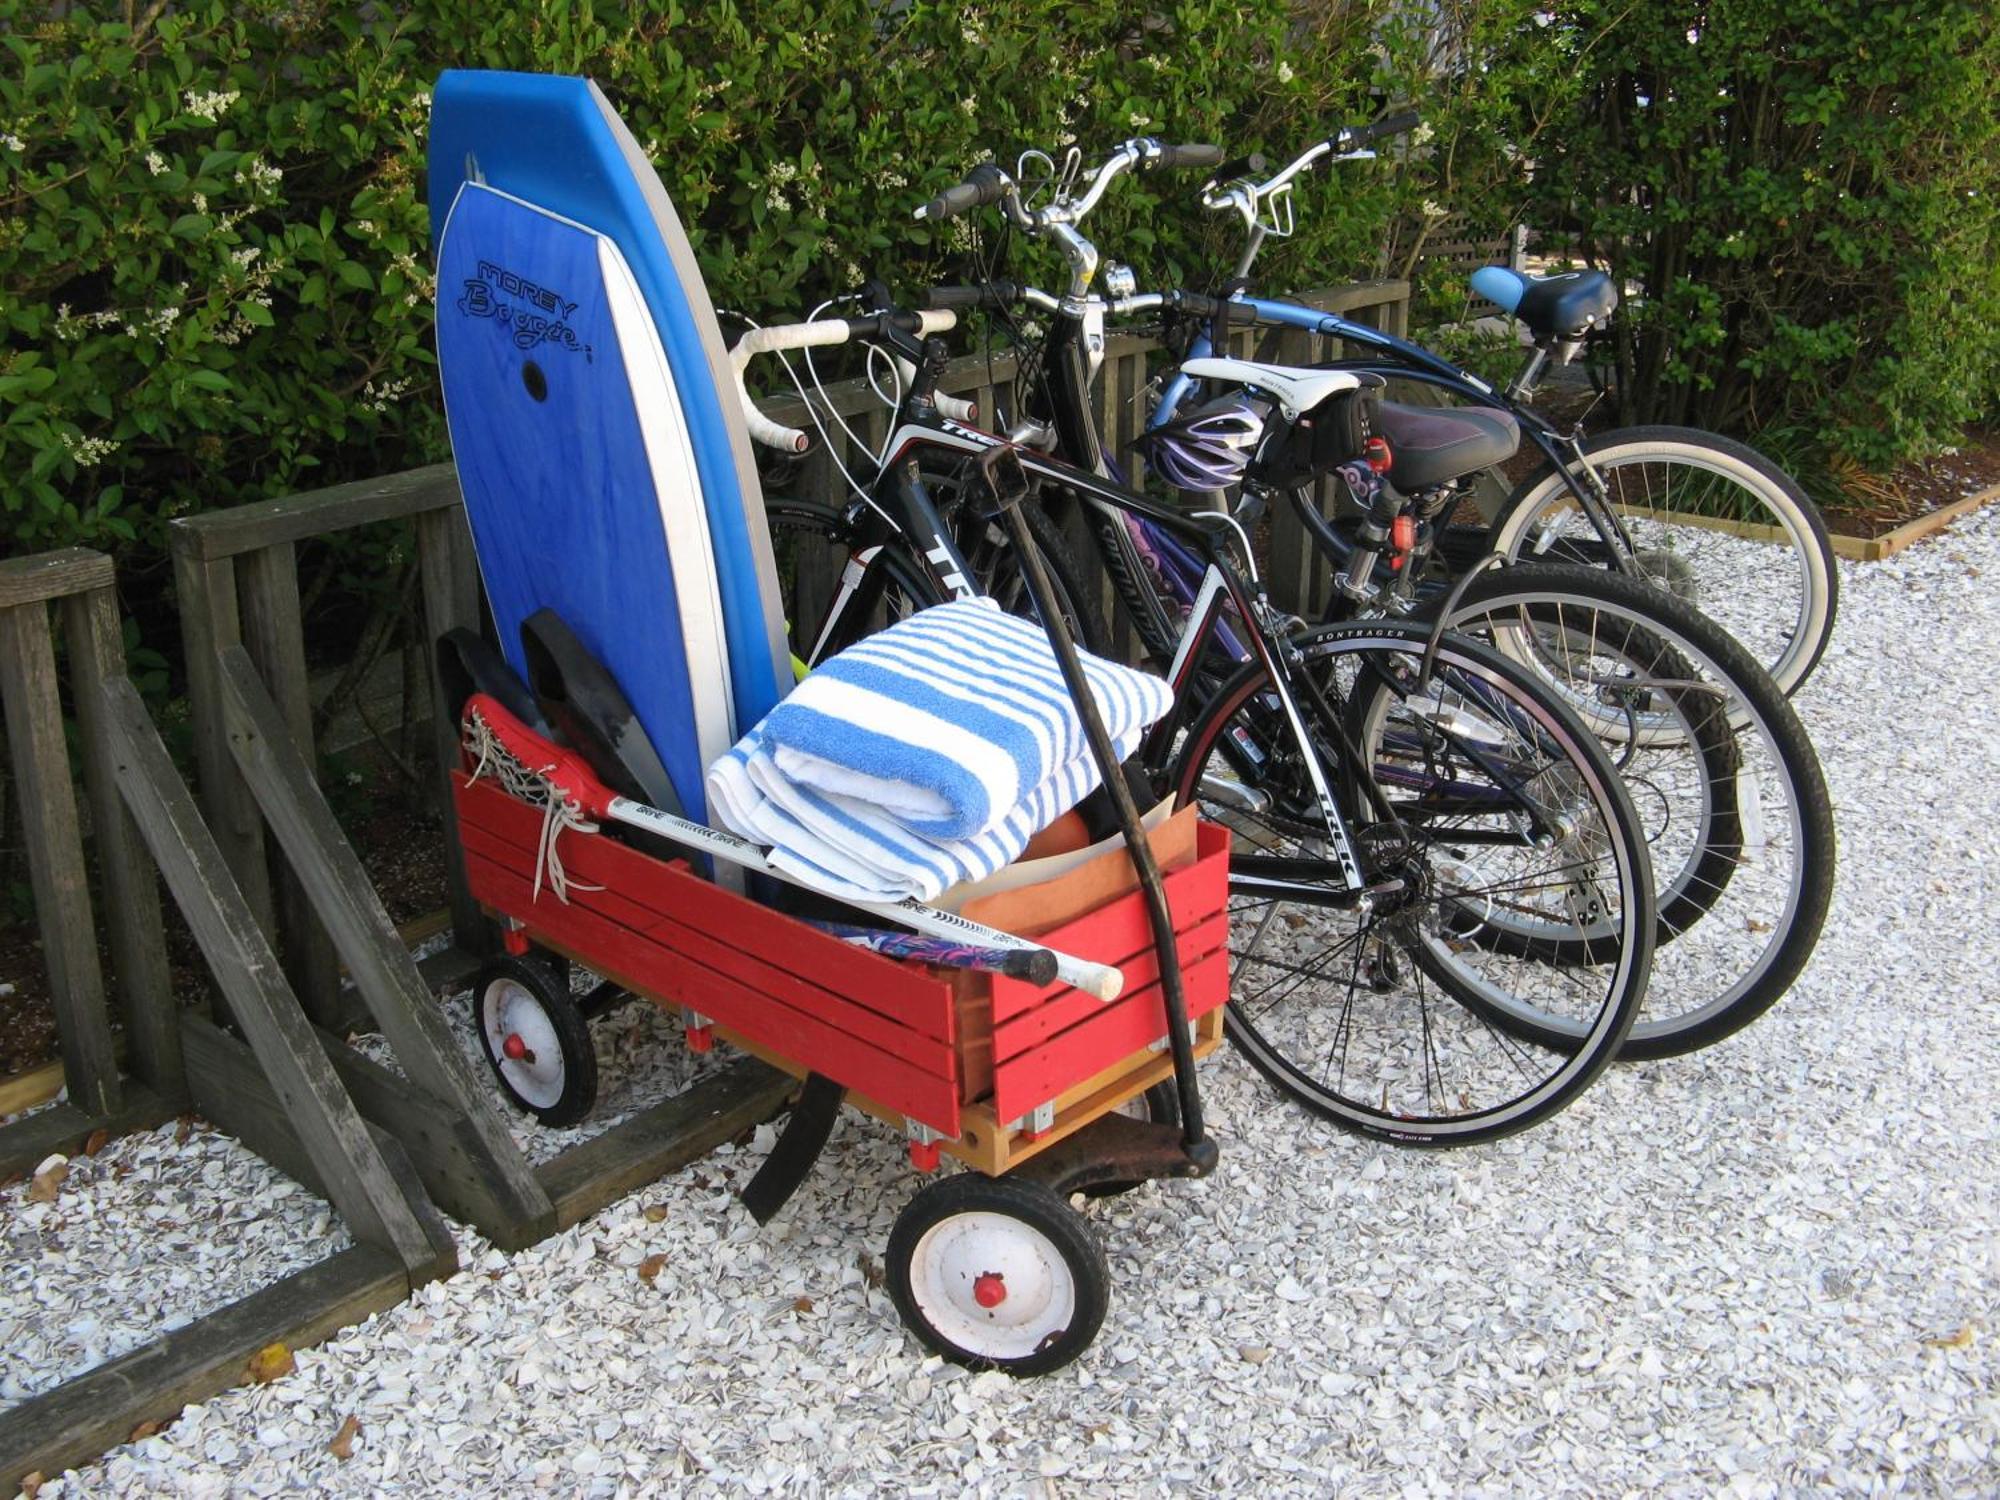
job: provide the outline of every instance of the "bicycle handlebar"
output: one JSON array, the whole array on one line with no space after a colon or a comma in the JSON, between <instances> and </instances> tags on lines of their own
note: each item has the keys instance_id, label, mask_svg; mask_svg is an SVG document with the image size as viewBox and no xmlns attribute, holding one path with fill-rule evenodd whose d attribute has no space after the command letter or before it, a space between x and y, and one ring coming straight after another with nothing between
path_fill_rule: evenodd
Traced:
<instances>
[{"instance_id":1,"label":"bicycle handlebar","mask_svg":"<svg viewBox=\"0 0 2000 1500\"><path fill-rule=\"evenodd\" d=\"M1196 168L1218 166L1225 158L1221 147L1209 144L1158 144L1158 156L1145 159L1144 165L1166 169Z\"/></svg>"},{"instance_id":2,"label":"bicycle handlebar","mask_svg":"<svg viewBox=\"0 0 2000 1500\"><path fill-rule=\"evenodd\" d=\"M999 201L1013 191L1014 185L1007 173L995 163L986 162L972 168L965 180L935 197L916 211L916 218L940 221L953 217L972 208L991 204Z\"/></svg>"},{"instance_id":3,"label":"bicycle handlebar","mask_svg":"<svg viewBox=\"0 0 2000 1500\"><path fill-rule=\"evenodd\" d=\"M750 397L742 375L750 359L764 353L841 344L857 338L878 337L887 329L924 337L956 327L957 314L949 310L910 312L895 310L865 317L821 320L751 329L730 350L730 362L745 422L754 441L795 455L806 452L812 441L807 432L783 425L765 416ZM935 401L941 413L968 422L976 417L976 406L940 394ZM910 379L915 369L904 364L904 379Z\"/></svg>"},{"instance_id":4,"label":"bicycle handlebar","mask_svg":"<svg viewBox=\"0 0 2000 1500\"><path fill-rule=\"evenodd\" d=\"M1362 149L1377 140L1411 131L1421 124L1420 113L1415 109L1407 109L1367 125L1356 127L1343 127L1328 138L1325 144L1328 150L1335 153Z\"/></svg>"}]
</instances>

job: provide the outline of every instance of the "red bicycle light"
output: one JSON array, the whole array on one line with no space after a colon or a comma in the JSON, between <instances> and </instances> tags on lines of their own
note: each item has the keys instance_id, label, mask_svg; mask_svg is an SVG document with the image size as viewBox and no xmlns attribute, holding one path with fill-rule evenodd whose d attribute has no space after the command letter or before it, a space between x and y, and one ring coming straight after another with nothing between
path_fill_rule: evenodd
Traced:
<instances>
[{"instance_id":1,"label":"red bicycle light","mask_svg":"<svg viewBox=\"0 0 2000 1500\"><path fill-rule=\"evenodd\" d=\"M1414 548L1416 540L1416 526L1413 516L1405 514L1394 518L1391 524L1390 537L1392 547L1398 554L1406 554Z\"/></svg>"},{"instance_id":2,"label":"red bicycle light","mask_svg":"<svg viewBox=\"0 0 2000 1500\"><path fill-rule=\"evenodd\" d=\"M1391 467L1393 460L1392 453L1386 438L1376 435L1364 439L1364 457L1370 468L1378 474L1386 473Z\"/></svg>"}]
</instances>

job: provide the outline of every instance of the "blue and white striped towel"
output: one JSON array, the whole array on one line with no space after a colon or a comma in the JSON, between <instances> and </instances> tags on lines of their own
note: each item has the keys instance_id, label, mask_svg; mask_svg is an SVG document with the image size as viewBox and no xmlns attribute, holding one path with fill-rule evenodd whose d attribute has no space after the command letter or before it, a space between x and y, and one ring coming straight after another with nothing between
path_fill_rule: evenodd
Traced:
<instances>
[{"instance_id":1,"label":"blue and white striped towel","mask_svg":"<svg viewBox=\"0 0 2000 1500\"><path fill-rule=\"evenodd\" d=\"M768 715L761 726L777 769L794 784L876 805L916 833L942 840L973 838L998 826L1039 786L1073 761L1089 756L1082 729L1041 626L983 599L954 602L921 611L823 663ZM1167 712L1172 693L1161 679L1085 654L1082 665L1113 742L1126 741Z\"/></svg>"},{"instance_id":2,"label":"blue and white striped towel","mask_svg":"<svg viewBox=\"0 0 2000 1500\"><path fill-rule=\"evenodd\" d=\"M1097 769L1041 628L978 600L929 609L824 663L758 726L711 766L706 782L712 812L724 826L768 848L773 866L831 894L867 900L933 899L953 884L986 876L1014 860L1032 837L1098 785ZM1085 670L1121 760L1170 704L1172 694L1160 680L1086 655ZM780 744L776 730L781 715L791 719L792 743Z\"/></svg>"},{"instance_id":3,"label":"blue and white striped towel","mask_svg":"<svg viewBox=\"0 0 2000 1500\"><path fill-rule=\"evenodd\" d=\"M1094 789L1099 779L1094 761L1087 756L1072 761L1040 786L994 828L967 840L936 840L914 832L872 803L798 786L779 773L767 746L755 731L712 765L706 783L712 816L734 832L766 847L774 868L830 895L867 901L933 900L952 885L983 878L1017 859L1031 837ZM1137 747L1140 730L1115 743L1121 759Z\"/></svg>"}]
</instances>

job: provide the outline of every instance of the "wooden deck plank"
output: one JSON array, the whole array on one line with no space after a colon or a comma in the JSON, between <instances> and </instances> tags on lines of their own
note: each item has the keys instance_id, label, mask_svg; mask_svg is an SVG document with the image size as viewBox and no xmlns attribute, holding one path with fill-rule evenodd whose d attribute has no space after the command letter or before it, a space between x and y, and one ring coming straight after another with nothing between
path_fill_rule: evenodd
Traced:
<instances>
[{"instance_id":1,"label":"wooden deck plank","mask_svg":"<svg viewBox=\"0 0 2000 1500\"><path fill-rule=\"evenodd\" d=\"M567 1228L624 1195L690 1163L747 1128L777 1114L796 1086L792 1077L746 1057L658 1105L540 1166L537 1173L555 1204L559 1227Z\"/></svg>"},{"instance_id":2,"label":"wooden deck plank","mask_svg":"<svg viewBox=\"0 0 2000 1500\"><path fill-rule=\"evenodd\" d=\"M411 1277L393 1255L359 1244L27 1401L0 1414L0 1493L13 1493L30 1472L53 1476L85 1462L128 1440L139 1423L168 1421L185 1406L247 1381L249 1359L268 1344L281 1343L291 1350L306 1348L407 1298Z\"/></svg>"}]
</instances>

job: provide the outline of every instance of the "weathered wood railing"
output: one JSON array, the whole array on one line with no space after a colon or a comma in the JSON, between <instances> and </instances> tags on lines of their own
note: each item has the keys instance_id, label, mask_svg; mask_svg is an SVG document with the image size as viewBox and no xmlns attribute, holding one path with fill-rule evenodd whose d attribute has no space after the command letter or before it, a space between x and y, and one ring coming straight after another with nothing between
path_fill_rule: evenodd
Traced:
<instances>
[{"instance_id":1,"label":"weathered wood railing","mask_svg":"<svg viewBox=\"0 0 2000 1500\"><path fill-rule=\"evenodd\" d=\"M0 562L0 688L37 918L57 1027L67 1102L0 1128L0 1178L106 1129L114 1133L172 1116L181 1097L180 1053L157 881L116 788L114 758L102 722L100 684L125 670L111 559L83 548ZM63 712L56 645L60 637L75 707L90 838L80 815ZM124 1035L124 1067L114 1043L100 935L110 958L110 992Z\"/></svg>"},{"instance_id":2,"label":"weathered wood railing","mask_svg":"<svg viewBox=\"0 0 2000 1500\"><path fill-rule=\"evenodd\" d=\"M278 702L288 728L301 746L313 744L313 720L298 580L297 545L380 522L414 521L426 637L480 622L480 585L453 469L447 464L183 519L172 527L172 548L182 619L203 808L233 873L266 931L279 934L289 976L313 1020L325 1025L338 1021L338 972L329 942L308 913L302 887L288 869L273 881L267 864L262 817L231 756L217 663L228 646L244 645ZM483 951L488 944L476 905L466 895L448 785L455 731L432 716L437 737L436 805L444 821L453 921L461 945Z\"/></svg>"}]
</instances>

